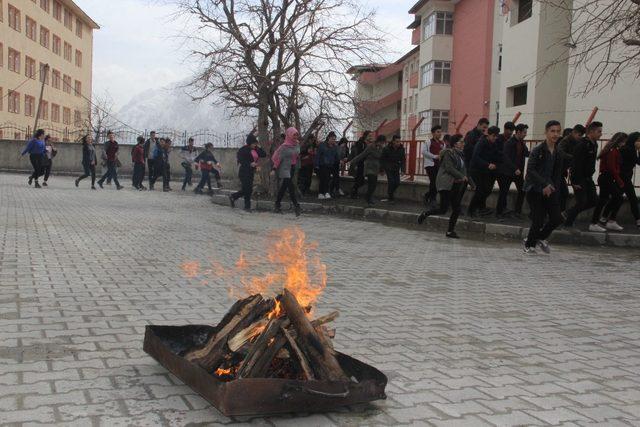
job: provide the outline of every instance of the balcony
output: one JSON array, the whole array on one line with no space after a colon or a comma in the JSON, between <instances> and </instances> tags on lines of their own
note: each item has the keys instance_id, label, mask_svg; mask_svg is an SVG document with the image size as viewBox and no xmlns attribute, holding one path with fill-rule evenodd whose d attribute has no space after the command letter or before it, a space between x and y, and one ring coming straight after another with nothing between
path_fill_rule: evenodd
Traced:
<instances>
[{"instance_id":1,"label":"balcony","mask_svg":"<svg viewBox=\"0 0 640 427\"><path fill-rule=\"evenodd\" d=\"M410 77L409 86L410 88L417 89L419 86L419 74L418 72L414 72Z\"/></svg>"},{"instance_id":2,"label":"balcony","mask_svg":"<svg viewBox=\"0 0 640 427\"><path fill-rule=\"evenodd\" d=\"M421 27L416 27L418 28L414 28L412 32L412 45L419 45L421 41Z\"/></svg>"},{"instance_id":3,"label":"balcony","mask_svg":"<svg viewBox=\"0 0 640 427\"><path fill-rule=\"evenodd\" d=\"M403 68L403 64L392 64L377 72L364 72L359 76L358 81L361 84L372 85L377 83L381 81L398 73L402 72Z\"/></svg>"},{"instance_id":4,"label":"balcony","mask_svg":"<svg viewBox=\"0 0 640 427\"><path fill-rule=\"evenodd\" d=\"M364 101L360 103L360 107L368 114L373 114L383 109L392 105L396 104L401 101L402 97L402 90L398 89L390 94L377 100L373 101Z\"/></svg>"}]
</instances>

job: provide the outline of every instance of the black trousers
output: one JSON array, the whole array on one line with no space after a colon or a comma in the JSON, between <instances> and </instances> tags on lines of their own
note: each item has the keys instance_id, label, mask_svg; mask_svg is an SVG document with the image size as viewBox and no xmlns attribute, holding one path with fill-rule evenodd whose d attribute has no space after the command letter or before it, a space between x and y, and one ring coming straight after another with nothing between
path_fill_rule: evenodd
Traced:
<instances>
[{"instance_id":1,"label":"black trousers","mask_svg":"<svg viewBox=\"0 0 640 427\"><path fill-rule=\"evenodd\" d=\"M288 191L290 200L292 204L297 207L298 205L295 186L293 181L293 177L295 172L295 167L291 168L290 178L283 178L278 192L275 204L276 209L280 209L282 200L286 192Z\"/></svg>"},{"instance_id":2,"label":"black trousers","mask_svg":"<svg viewBox=\"0 0 640 427\"><path fill-rule=\"evenodd\" d=\"M532 221L528 236L525 245L528 247L535 247L539 240L546 240L557 227L562 224L563 220L559 204L559 195L554 193L549 197L545 197L541 192L529 191L526 196L530 209L530 214ZM545 223L545 218L548 221Z\"/></svg>"},{"instance_id":3,"label":"black trousers","mask_svg":"<svg viewBox=\"0 0 640 427\"><path fill-rule=\"evenodd\" d=\"M400 185L400 169L386 169L386 173L388 185L388 196L389 200L394 200L394 196L395 192Z\"/></svg>"},{"instance_id":4,"label":"black trousers","mask_svg":"<svg viewBox=\"0 0 640 427\"><path fill-rule=\"evenodd\" d=\"M98 181L100 185L102 183L107 179L112 179L114 183L115 181L116 186L120 186L117 175L116 161L107 161L107 172L101 177L102 178Z\"/></svg>"},{"instance_id":5,"label":"black trousers","mask_svg":"<svg viewBox=\"0 0 640 427\"><path fill-rule=\"evenodd\" d=\"M335 196L339 195L340 187L340 164L338 163L331 168L330 173L331 173L330 192Z\"/></svg>"},{"instance_id":6,"label":"black trousers","mask_svg":"<svg viewBox=\"0 0 640 427\"><path fill-rule=\"evenodd\" d=\"M369 204L373 202L373 195L375 192L377 185L378 175L376 174L369 174L365 177L367 177L367 187L366 200Z\"/></svg>"},{"instance_id":7,"label":"black trousers","mask_svg":"<svg viewBox=\"0 0 640 427\"><path fill-rule=\"evenodd\" d=\"M241 197L245 198L244 199L244 208L248 210L251 209L251 198L253 189L254 173L248 176L240 176L241 186L241 190L237 192L232 194L231 196L235 201Z\"/></svg>"},{"instance_id":8,"label":"black trousers","mask_svg":"<svg viewBox=\"0 0 640 427\"><path fill-rule=\"evenodd\" d=\"M84 174L80 176L77 178L78 182L90 176L91 176L91 186L93 187L95 186L96 176L96 169L95 165L91 165L83 164L84 170Z\"/></svg>"},{"instance_id":9,"label":"black trousers","mask_svg":"<svg viewBox=\"0 0 640 427\"><path fill-rule=\"evenodd\" d=\"M167 162L163 162L162 176L163 178L163 189L169 189L170 187L170 179L171 175L170 164Z\"/></svg>"},{"instance_id":10,"label":"black trousers","mask_svg":"<svg viewBox=\"0 0 640 427\"><path fill-rule=\"evenodd\" d=\"M461 211L461 203L467 188L467 183L455 183L451 190L442 190L439 192L440 200L439 206L425 212L426 216L435 215L442 215L446 214L450 206L453 210L449 219L448 232L454 232L456 224Z\"/></svg>"},{"instance_id":11,"label":"black trousers","mask_svg":"<svg viewBox=\"0 0 640 427\"><path fill-rule=\"evenodd\" d=\"M207 185L209 190L212 190L211 180L211 176L210 175L211 171L206 169L201 169L201 178L198 185L197 184L197 189L201 190L203 189L205 185ZM185 184L183 182L183 189L185 188Z\"/></svg>"},{"instance_id":12,"label":"black trousers","mask_svg":"<svg viewBox=\"0 0 640 427\"><path fill-rule=\"evenodd\" d=\"M43 173L43 168L44 156L39 154L30 154L30 161L32 165L34 171L30 177L35 180L37 180Z\"/></svg>"},{"instance_id":13,"label":"black trousers","mask_svg":"<svg viewBox=\"0 0 640 427\"><path fill-rule=\"evenodd\" d=\"M155 161L156 160L148 158L150 159L147 159L147 163L148 177L150 189L152 187L155 182L156 178L155 165Z\"/></svg>"},{"instance_id":14,"label":"black trousers","mask_svg":"<svg viewBox=\"0 0 640 427\"><path fill-rule=\"evenodd\" d=\"M582 186L581 189L576 189L574 186L575 205L567 211L567 218L565 224L568 226L573 226L578 215L584 211L595 207L598 202L598 197L595 184L592 179L588 179Z\"/></svg>"},{"instance_id":15,"label":"black trousers","mask_svg":"<svg viewBox=\"0 0 640 427\"><path fill-rule=\"evenodd\" d=\"M144 163L134 163L133 174L133 186L136 188L140 188L142 185L144 178L145 171L145 167Z\"/></svg>"},{"instance_id":16,"label":"black trousers","mask_svg":"<svg viewBox=\"0 0 640 427\"><path fill-rule=\"evenodd\" d=\"M495 181L495 175L490 173L474 173L472 177L476 185L476 190L469 205L468 210L469 214L473 215L477 209L485 207L487 198L491 195Z\"/></svg>"},{"instance_id":17,"label":"black trousers","mask_svg":"<svg viewBox=\"0 0 640 427\"><path fill-rule=\"evenodd\" d=\"M51 172L52 168L52 159L49 159L45 157L43 161L43 168L44 182L47 182Z\"/></svg>"},{"instance_id":18,"label":"black trousers","mask_svg":"<svg viewBox=\"0 0 640 427\"><path fill-rule=\"evenodd\" d=\"M330 166L323 166L325 165L319 167L319 194L325 194L330 193L331 185L332 171Z\"/></svg>"},{"instance_id":19,"label":"black trousers","mask_svg":"<svg viewBox=\"0 0 640 427\"><path fill-rule=\"evenodd\" d=\"M592 223L596 224L599 220L604 208L606 213L605 218L609 220L615 221L619 210L623 203L623 189L618 185L613 177L610 173L604 172L599 175L598 180L598 185L600 189L600 192L597 204L592 215Z\"/></svg>"},{"instance_id":20,"label":"black trousers","mask_svg":"<svg viewBox=\"0 0 640 427\"><path fill-rule=\"evenodd\" d=\"M640 220L640 213L638 205L638 199L636 194L634 185L631 176L627 178L623 178L624 184L623 193L626 195L630 205L630 209L633 216L636 221ZM608 206L604 209L604 216L609 216Z\"/></svg>"},{"instance_id":21,"label":"black trousers","mask_svg":"<svg viewBox=\"0 0 640 427\"><path fill-rule=\"evenodd\" d=\"M569 192L568 185L566 180L567 179L563 177L560 182L559 194L560 202L559 200L561 212L565 212L567 208L567 201L569 196Z\"/></svg>"},{"instance_id":22,"label":"black trousers","mask_svg":"<svg viewBox=\"0 0 640 427\"><path fill-rule=\"evenodd\" d=\"M500 214L504 213L507 208L508 202L508 196L512 183L515 183L517 193L514 208L514 212L518 214L522 214L522 209L525 197L524 186L524 180L522 174L518 176L512 176L500 175L497 179L500 191L496 207L496 214L500 215Z\"/></svg>"},{"instance_id":23,"label":"black trousers","mask_svg":"<svg viewBox=\"0 0 640 427\"><path fill-rule=\"evenodd\" d=\"M359 188L364 185L365 182L364 167L360 165L356 167L356 173L354 177L354 184L352 188L351 193L352 197L357 197L358 195Z\"/></svg>"},{"instance_id":24,"label":"black trousers","mask_svg":"<svg viewBox=\"0 0 640 427\"><path fill-rule=\"evenodd\" d=\"M313 165L308 165L301 167L298 173L298 187L302 194L305 194L309 192L311 186L313 174Z\"/></svg>"},{"instance_id":25,"label":"black trousers","mask_svg":"<svg viewBox=\"0 0 640 427\"><path fill-rule=\"evenodd\" d=\"M429 179L429 189L425 195L425 202L428 203L436 199L437 194L437 190L436 183L439 166L433 165L435 166L430 166L425 168Z\"/></svg>"}]
</instances>

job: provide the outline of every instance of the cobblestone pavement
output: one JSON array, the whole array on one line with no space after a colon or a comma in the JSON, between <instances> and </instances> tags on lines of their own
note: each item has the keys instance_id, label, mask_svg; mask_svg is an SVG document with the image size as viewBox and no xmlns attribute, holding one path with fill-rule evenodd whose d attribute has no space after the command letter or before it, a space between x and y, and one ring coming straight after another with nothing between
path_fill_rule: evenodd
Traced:
<instances>
[{"instance_id":1,"label":"cobblestone pavement","mask_svg":"<svg viewBox=\"0 0 640 427\"><path fill-rule=\"evenodd\" d=\"M517 243L450 241L440 235L339 218L242 213L210 204L208 198L179 193L89 190L87 181L77 190L70 178L53 177L49 188L38 190L26 186L26 176L0 174L0 424L129 425L179 425L236 423L316 426L333 425L593 425L640 425L640 333L639 252L562 246L550 256L523 257ZM380 368L389 378L386 401L326 414L232 420L225 418L141 350L145 324L216 323L231 305L224 284L213 281L207 285L184 278L179 264L186 260L234 262L239 252L262 253L266 233L295 222L316 242L329 271L329 285L320 302L319 313L338 308L336 348Z\"/></svg>"}]
</instances>

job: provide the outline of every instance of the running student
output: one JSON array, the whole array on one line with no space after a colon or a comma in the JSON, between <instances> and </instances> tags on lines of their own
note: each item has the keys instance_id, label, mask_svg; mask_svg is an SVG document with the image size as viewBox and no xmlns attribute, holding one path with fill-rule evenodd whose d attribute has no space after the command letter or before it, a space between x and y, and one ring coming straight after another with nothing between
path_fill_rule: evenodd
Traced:
<instances>
[{"instance_id":1,"label":"running student","mask_svg":"<svg viewBox=\"0 0 640 427\"><path fill-rule=\"evenodd\" d=\"M429 189L424 197L425 204L428 205L436 199L437 191L436 181L439 167L439 156L441 151L445 148L445 144L442 139L442 126L437 125L432 127L431 132L432 138L423 145L422 153L424 158L424 163L427 174L429 178Z\"/></svg>"},{"instance_id":2,"label":"running student","mask_svg":"<svg viewBox=\"0 0 640 427\"><path fill-rule=\"evenodd\" d=\"M602 135L603 124L599 122L593 122L587 126L586 135L576 146L574 150L570 177L575 197L575 203L573 207L567 211L566 216L565 226L569 227L573 227L577 216L582 212L595 207L598 201L598 197L595 184L593 180L593 176L596 170L597 144ZM603 227L597 224L591 224L588 231L597 232L602 232L607 231Z\"/></svg>"},{"instance_id":3,"label":"running student","mask_svg":"<svg viewBox=\"0 0 640 427\"><path fill-rule=\"evenodd\" d=\"M518 124L515 128L515 132L508 141L504 144L503 157L505 164L503 171L505 181L500 188L500 193L496 208L496 212L503 213L507 206L507 200L509 191L512 183L515 183L517 194L513 214L516 218L520 218L525 197L524 186L524 177L526 158L529 157L529 150L525 142L528 130L527 124Z\"/></svg>"},{"instance_id":4,"label":"running student","mask_svg":"<svg viewBox=\"0 0 640 427\"><path fill-rule=\"evenodd\" d=\"M375 192L377 185L378 174L382 173L381 164L382 151L386 142L386 137L383 135L379 135L374 142L369 144L362 153L354 157L349 163L354 164L363 163L364 170L363 171L367 179L367 187L366 200L369 206L374 204L373 195Z\"/></svg>"},{"instance_id":5,"label":"running student","mask_svg":"<svg viewBox=\"0 0 640 427\"><path fill-rule=\"evenodd\" d=\"M112 179L116 186L117 190L121 190L123 187L119 183L117 175L117 170L118 154L119 146L112 131L108 131L107 135L108 139L105 150L107 171L101 178L98 182L98 185L103 189L103 184L106 179Z\"/></svg>"},{"instance_id":6,"label":"running student","mask_svg":"<svg viewBox=\"0 0 640 427\"><path fill-rule=\"evenodd\" d=\"M197 194L203 194L203 189L206 184L210 194L213 193L211 182L211 171L220 166L213 153L213 143L205 143L205 150L196 157L193 161L198 163L201 171L201 178L199 183L194 191ZM220 187L218 181L218 189ZM183 185L183 191L184 189L184 183Z\"/></svg>"},{"instance_id":7,"label":"running student","mask_svg":"<svg viewBox=\"0 0 640 427\"><path fill-rule=\"evenodd\" d=\"M527 199L530 209L531 224L527 239L524 242L524 254L536 254L536 246L546 253L550 253L550 248L546 239L550 236L554 229L561 225L563 220L560 208L559 193L558 189L562 178L563 156L556 147L562 131L561 124L556 120L547 122L545 129L545 141L535 147L530 154L524 188L527 194Z\"/></svg>"},{"instance_id":8,"label":"running student","mask_svg":"<svg viewBox=\"0 0 640 427\"><path fill-rule=\"evenodd\" d=\"M144 176L145 172L145 164L144 145L145 141L143 137L139 136L137 139L137 143L134 147L132 152L133 174L133 186L140 191L147 189L143 185Z\"/></svg>"},{"instance_id":9,"label":"running student","mask_svg":"<svg viewBox=\"0 0 640 427\"><path fill-rule=\"evenodd\" d=\"M52 168L52 162L57 153L57 151L53 144L52 144L50 135L45 135L45 155L43 163L43 174L44 176L42 186L48 186L47 182L51 172Z\"/></svg>"},{"instance_id":10,"label":"running student","mask_svg":"<svg viewBox=\"0 0 640 427\"><path fill-rule=\"evenodd\" d=\"M400 184L401 178L401 173L404 174L406 169L406 156L403 144L398 135L394 135L391 141L384 148L382 152L381 163L387 177L388 193L388 198L381 201L395 202L394 194Z\"/></svg>"},{"instance_id":11,"label":"running student","mask_svg":"<svg viewBox=\"0 0 640 427\"><path fill-rule=\"evenodd\" d=\"M297 200L295 187L293 181L296 165L299 160L298 145L300 136L297 129L292 127L286 130L284 142L277 148L272 157L273 167L272 174L275 174L281 182L275 203L275 213L282 213L281 203L286 191L288 191L291 202L293 204L296 216L300 216L301 212L300 206Z\"/></svg>"},{"instance_id":12,"label":"running student","mask_svg":"<svg viewBox=\"0 0 640 427\"><path fill-rule=\"evenodd\" d=\"M455 231L455 227L461 210L461 203L469 181L463 155L463 151L464 143L462 139L462 135L455 135L451 137L450 146L444 149L440 154L440 168L436 180L436 184L440 198L440 203L439 207L430 209L421 213L418 219L418 223L422 224L427 217L431 215L441 215L446 213L451 205L452 210L446 237L457 239L459 237Z\"/></svg>"},{"instance_id":13,"label":"running student","mask_svg":"<svg viewBox=\"0 0 640 427\"><path fill-rule=\"evenodd\" d=\"M470 165L476 144L483 138L487 132L489 125L489 120L486 118L481 118L477 123L476 127L467 133L464 139L464 151L463 149L465 163L468 167Z\"/></svg>"},{"instance_id":14,"label":"running student","mask_svg":"<svg viewBox=\"0 0 640 427\"><path fill-rule=\"evenodd\" d=\"M620 150L622 161L620 173L624 182L624 192L629 202L631 212L635 220L636 226L640 229L640 212L638 206L638 200L633 182L633 177L634 169L640 162L638 155L638 151L640 151L640 132L634 132L629 135L625 144Z\"/></svg>"},{"instance_id":15,"label":"running student","mask_svg":"<svg viewBox=\"0 0 640 427\"><path fill-rule=\"evenodd\" d=\"M95 185L96 177L96 173L97 157L92 137L91 135L86 135L82 137L83 156L82 159L82 165L84 170L84 174L78 177L75 181L75 186L78 187L80 181L90 176L91 176L91 189L96 191Z\"/></svg>"},{"instance_id":16,"label":"running student","mask_svg":"<svg viewBox=\"0 0 640 427\"><path fill-rule=\"evenodd\" d=\"M502 166L503 160L502 154L496 144L496 140L501 130L497 126L493 126L488 129L486 136L483 136L475 146L471 162L469 166L471 176L476 186L476 190L470 202L468 209L468 215L473 218L476 214L479 209L481 216L489 215L492 211L486 207L486 200L491 194L495 181L498 168Z\"/></svg>"},{"instance_id":17,"label":"running student","mask_svg":"<svg viewBox=\"0 0 640 427\"><path fill-rule=\"evenodd\" d=\"M239 149L237 155L237 162L239 165L239 176L241 183L241 190L229 196L231 208L234 208L236 200L240 198L244 198L244 209L247 213L251 211L251 198L253 190L253 183L256 169L260 158L266 157L266 153L258 144L258 140L254 134L250 133L247 137L245 146Z\"/></svg>"},{"instance_id":18,"label":"running student","mask_svg":"<svg viewBox=\"0 0 640 427\"><path fill-rule=\"evenodd\" d=\"M30 176L28 180L30 186L35 179L35 188L42 188L38 182L38 178L43 174L43 165L46 155L46 148L44 139L45 137L45 131L42 129L38 129L32 139L28 143L26 147L21 154L23 156L28 153L34 171Z\"/></svg>"},{"instance_id":19,"label":"running student","mask_svg":"<svg viewBox=\"0 0 640 427\"><path fill-rule=\"evenodd\" d=\"M185 191L187 185L192 186L193 165L196 161L195 160L198 156L197 150L194 146L194 138L190 137L187 142L187 145L181 148L180 155L182 160L181 165L184 169L184 173L185 173L182 185L182 191Z\"/></svg>"},{"instance_id":20,"label":"running student","mask_svg":"<svg viewBox=\"0 0 640 427\"><path fill-rule=\"evenodd\" d=\"M621 158L620 149L625 143L628 137L627 133L617 132L602 150L598 158L600 160L599 167L599 171L598 184L600 191L598 202L594 210L591 223L603 226L606 230L617 231L621 231L624 229L616 221L617 214L623 203L623 197L624 181L621 175Z\"/></svg>"},{"instance_id":21,"label":"running student","mask_svg":"<svg viewBox=\"0 0 640 427\"><path fill-rule=\"evenodd\" d=\"M507 207L507 198L510 188L514 171L506 158L505 147L507 143L512 137L515 131L515 124L512 122L506 122L503 127L503 133L498 136L495 142L503 160L496 171L496 177L499 188L499 196L496 208L496 215L498 218L502 218L509 213L506 209Z\"/></svg>"}]
</instances>

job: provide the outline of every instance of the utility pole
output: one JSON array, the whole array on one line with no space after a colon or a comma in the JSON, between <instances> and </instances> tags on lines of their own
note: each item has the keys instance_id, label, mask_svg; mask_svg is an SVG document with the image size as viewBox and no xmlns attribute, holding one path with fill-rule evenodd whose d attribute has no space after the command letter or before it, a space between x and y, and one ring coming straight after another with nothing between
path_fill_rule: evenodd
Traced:
<instances>
[{"instance_id":1,"label":"utility pole","mask_svg":"<svg viewBox=\"0 0 640 427\"><path fill-rule=\"evenodd\" d=\"M45 64L44 66L44 70L40 69L40 76L42 81L40 94L37 107L37 111L36 113L34 127L33 129L34 135L37 130L38 122L40 114L43 95L45 83L47 80L49 68L49 64ZM44 77L42 74L44 71Z\"/></svg>"}]
</instances>

